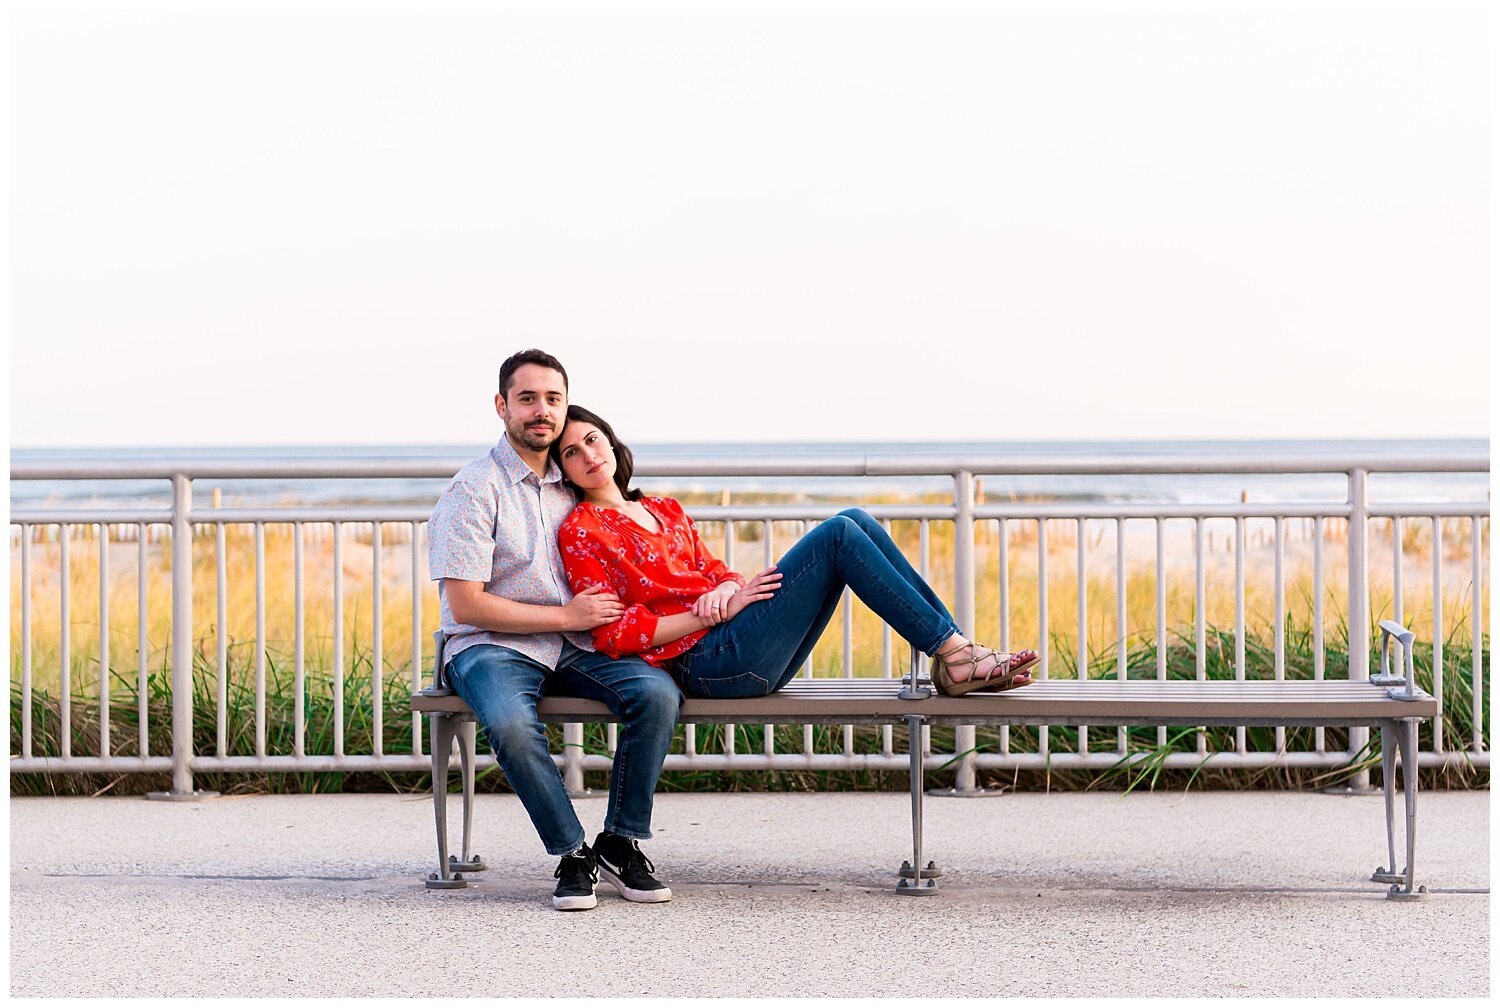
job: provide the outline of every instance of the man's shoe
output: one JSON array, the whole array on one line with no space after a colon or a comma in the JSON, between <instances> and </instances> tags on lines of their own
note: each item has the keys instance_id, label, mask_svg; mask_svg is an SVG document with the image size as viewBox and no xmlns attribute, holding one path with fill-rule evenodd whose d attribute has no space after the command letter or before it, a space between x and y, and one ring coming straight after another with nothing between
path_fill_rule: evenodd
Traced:
<instances>
[{"instance_id":1,"label":"man's shoe","mask_svg":"<svg viewBox=\"0 0 1500 1008\"><path fill-rule=\"evenodd\" d=\"M644 903L659 903L671 900L672 894L669 888L653 877L654 866L641 851L636 840L601 831L597 837L594 848L599 874L616 888L626 900Z\"/></svg>"},{"instance_id":2,"label":"man's shoe","mask_svg":"<svg viewBox=\"0 0 1500 1008\"><path fill-rule=\"evenodd\" d=\"M598 879L598 869L595 853L585 844L579 851L562 857L554 874L559 881L553 895L553 907L558 910L586 910L596 907L594 887Z\"/></svg>"}]
</instances>

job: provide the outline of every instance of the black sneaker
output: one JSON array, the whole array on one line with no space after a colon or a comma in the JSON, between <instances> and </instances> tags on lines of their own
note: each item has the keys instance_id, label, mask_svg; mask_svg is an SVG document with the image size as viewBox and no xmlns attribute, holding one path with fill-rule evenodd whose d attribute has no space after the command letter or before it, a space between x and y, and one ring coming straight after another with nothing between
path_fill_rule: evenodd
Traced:
<instances>
[{"instance_id":1,"label":"black sneaker","mask_svg":"<svg viewBox=\"0 0 1500 1008\"><path fill-rule=\"evenodd\" d=\"M586 910L596 907L594 887L598 879L597 861L594 852L585 844L579 851L562 857L554 874L558 881L552 900L555 910Z\"/></svg>"},{"instance_id":2,"label":"black sneaker","mask_svg":"<svg viewBox=\"0 0 1500 1008\"><path fill-rule=\"evenodd\" d=\"M600 875L615 887L626 900L644 903L659 903L671 900L672 894L669 888L653 877L654 866L641 851L636 840L619 836L608 832L601 832L596 839L594 850Z\"/></svg>"}]
</instances>

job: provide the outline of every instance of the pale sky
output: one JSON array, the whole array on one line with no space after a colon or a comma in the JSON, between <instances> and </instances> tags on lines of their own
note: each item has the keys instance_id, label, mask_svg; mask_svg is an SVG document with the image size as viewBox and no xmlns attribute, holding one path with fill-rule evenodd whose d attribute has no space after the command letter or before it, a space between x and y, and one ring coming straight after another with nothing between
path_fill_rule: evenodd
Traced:
<instances>
[{"instance_id":1,"label":"pale sky","mask_svg":"<svg viewBox=\"0 0 1500 1008\"><path fill-rule=\"evenodd\" d=\"M12 22L10 436L12 445L481 442L495 436L494 371L510 351L539 345L568 366L574 400L605 415L629 441L1417 436L1484 436L1489 428L1489 29L1483 12L1240 11L883 13L205 13L17 14Z\"/></svg>"}]
</instances>

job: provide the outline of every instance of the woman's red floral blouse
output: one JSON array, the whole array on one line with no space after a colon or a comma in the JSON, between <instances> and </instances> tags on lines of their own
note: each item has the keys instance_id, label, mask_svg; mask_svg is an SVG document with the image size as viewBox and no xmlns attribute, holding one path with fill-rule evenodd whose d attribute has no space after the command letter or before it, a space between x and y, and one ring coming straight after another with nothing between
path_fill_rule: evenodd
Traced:
<instances>
[{"instance_id":1,"label":"woman's red floral blouse","mask_svg":"<svg viewBox=\"0 0 1500 1008\"><path fill-rule=\"evenodd\" d=\"M704 629L657 647L650 647L660 617L688 612L697 598L727 580L743 586L744 578L713 557L700 540L694 524L674 498L646 496L640 501L662 526L655 534L619 512L582 501L559 526L559 545L566 574L575 595L596 584L616 594L628 609L618 621L593 630L595 648L613 657L633 653L659 667L691 649L708 631Z\"/></svg>"}]
</instances>

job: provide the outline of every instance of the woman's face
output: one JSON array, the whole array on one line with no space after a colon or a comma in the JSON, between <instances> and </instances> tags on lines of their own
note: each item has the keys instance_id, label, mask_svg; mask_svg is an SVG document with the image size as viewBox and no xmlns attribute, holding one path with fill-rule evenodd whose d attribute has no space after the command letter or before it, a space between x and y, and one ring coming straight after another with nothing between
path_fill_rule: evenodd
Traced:
<instances>
[{"instance_id":1,"label":"woman's face","mask_svg":"<svg viewBox=\"0 0 1500 1008\"><path fill-rule=\"evenodd\" d=\"M572 421L567 424L559 440L561 465L566 478L585 492L607 486L613 482L616 466L613 450L604 434L594 425L583 421Z\"/></svg>"}]
</instances>

